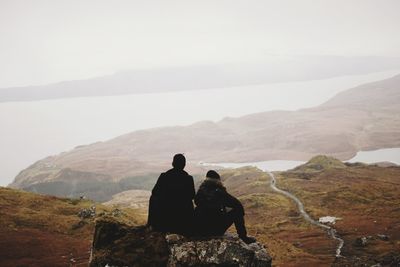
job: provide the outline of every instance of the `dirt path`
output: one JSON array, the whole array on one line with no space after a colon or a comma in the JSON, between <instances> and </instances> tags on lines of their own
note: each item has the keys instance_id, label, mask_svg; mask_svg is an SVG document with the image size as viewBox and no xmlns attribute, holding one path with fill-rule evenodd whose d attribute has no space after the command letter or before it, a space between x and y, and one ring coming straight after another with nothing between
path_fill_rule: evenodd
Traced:
<instances>
[{"instance_id":1,"label":"dirt path","mask_svg":"<svg viewBox=\"0 0 400 267\"><path fill-rule=\"evenodd\" d=\"M337 241L338 243L336 251L336 257L341 257L341 250L344 244L344 240L340 238L337 232L334 228L321 223L317 221L310 217L310 215L305 211L304 204L294 195L289 192L285 191L281 189L276 186L276 179L273 173L265 170L262 170L269 174L271 178L270 187L275 191L286 196L294 201L296 204L300 213L305 220L312 224L322 228L327 231L327 232L331 238Z\"/></svg>"}]
</instances>

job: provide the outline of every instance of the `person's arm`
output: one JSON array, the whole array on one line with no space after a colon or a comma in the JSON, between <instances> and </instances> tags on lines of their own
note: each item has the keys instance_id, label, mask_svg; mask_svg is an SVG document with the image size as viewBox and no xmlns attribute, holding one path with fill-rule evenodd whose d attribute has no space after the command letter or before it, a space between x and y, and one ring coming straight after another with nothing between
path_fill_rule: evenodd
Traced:
<instances>
[{"instance_id":1,"label":"person's arm","mask_svg":"<svg viewBox=\"0 0 400 267\"><path fill-rule=\"evenodd\" d=\"M208 192L207 186L206 188L204 181L199 187L196 194L195 195L194 201L197 207L203 206L203 207L207 205L208 201L207 200L207 190Z\"/></svg>"},{"instance_id":2,"label":"person's arm","mask_svg":"<svg viewBox=\"0 0 400 267\"><path fill-rule=\"evenodd\" d=\"M225 191L224 194L224 204L227 208L228 207L235 209L243 216L245 215L244 209L243 206L239 200L231 195Z\"/></svg>"},{"instance_id":3,"label":"person's arm","mask_svg":"<svg viewBox=\"0 0 400 267\"><path fill-rule=\"evenodd\" d=\"M198 206L202 204L203 196L202 188L201 185L194 197L194 201L197 207Z\"/></svg>"},{"instance_id":4,"label":"person's arm","mask_svg":"<svg viewBox=\"0 0 400 267\"><path fill-rule=\"evenodd\" d=\"M190 183L189 188L190 186L189 195L191 200L192 198L192 201L195 197L196 192L195 191L194 180L192 176L190 176Z\"/></svg>"},{"instance_id":5,"label":"person's arm","mask_svg":"<svg viewBox=\"0 0 400 267\"><path fill-rule=\"evenodd\" d=\"M148 211L148 215L147 226L154 226L155 222L155 218L154 217L156 210L156 204L153 196L150 196L149 203Z\"/></svg>"},{"instance_id":6,"label":"person's arm","mask_svg":"<svg viewBox=\"0 0 400 267\"><path fill-rule=\"evenodd\" d=\"M161 174L158 179L155 185L152 190L152 195L155 196L160 196L162 194L164 179L164 173L161 173Z\"/></svg>"},{"instance_id":7,"label":"person's arm","mask_svg":"<svg viewBox=\"0 0 400 267\"><path fill-rule=\"evenodd\" d=\"M162 185L164 178L163 172L159 177L155 185L152 190L152 193L149 200L148 216L148 220L147 225L150 226L157 227L157 224L159 224L159 220L160 202L160 197L162 190Z\"/></svg>"}]
</instances>

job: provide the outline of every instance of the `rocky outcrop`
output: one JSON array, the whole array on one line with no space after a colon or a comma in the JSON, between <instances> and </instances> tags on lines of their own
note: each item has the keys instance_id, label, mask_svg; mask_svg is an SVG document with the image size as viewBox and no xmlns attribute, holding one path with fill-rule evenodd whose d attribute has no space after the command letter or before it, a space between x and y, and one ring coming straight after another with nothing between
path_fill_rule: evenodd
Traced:
<instances>
[{"instance_id":1,"label":"rocky outcrop","mask_svg":"<svg viewBox=\"0 0 400 267\"><path fill-rule=\"evenodd\" d=\"M226 235L222 237L204 239L190 240L178 235L167 235L166 238L170 252L167 266L213 266L217 265L228 266L243 266L262 267L271 266L271 258L263 246L259 243L255 243L247 245L236 236L230 235Z\"/></svg>"},{"instance_id":2,"label":"rocky outcrop","mask_svg":"<svg viewBox=\"0 0 400 267\"><path fill-rule=\"evenodd\" d=\"M90 267L107 266L178 266L182 267L187 266L236 266L266 267L271 266L271 258L264 247L259 243L255 243L247 245L236 236L232 235L226 235L221 237L205 238L187 238L179 235L173 234L166 235L152 231L145 226L133 227L114 221L101 220L97 222L94 237L90 263Z\"/></svg>"}]
</instances>

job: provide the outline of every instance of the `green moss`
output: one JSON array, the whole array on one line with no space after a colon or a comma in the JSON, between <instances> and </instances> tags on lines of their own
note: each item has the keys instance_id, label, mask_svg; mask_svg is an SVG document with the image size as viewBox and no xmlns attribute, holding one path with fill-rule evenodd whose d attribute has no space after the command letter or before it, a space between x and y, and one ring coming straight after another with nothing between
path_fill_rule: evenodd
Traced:
<instances>
[{"instance_id":1,"label":"green moss","mask_svg":"<svg viewBox=\"0 0 400 267\"><path fill-rule=\"evenodd\" d=\"M309 160L308 162L293 169L292 171L295 172L300 172L304 173L315 172L337 168L346 168L347 166L341 161L335 158L328 156L322 155L318 155Z\"/></svg>"}]
</instances>

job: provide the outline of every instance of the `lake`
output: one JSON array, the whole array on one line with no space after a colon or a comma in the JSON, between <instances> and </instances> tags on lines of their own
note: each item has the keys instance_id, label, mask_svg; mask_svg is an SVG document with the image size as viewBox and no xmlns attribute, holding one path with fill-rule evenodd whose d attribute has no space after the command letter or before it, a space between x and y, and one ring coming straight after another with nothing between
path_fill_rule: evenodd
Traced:
<instances>
[{"instance_id":1,"label":"lake","mask_svg":"<svg viewBox=\"0 0 400 267\"><path fill-rule=\"evenodd\" d=\"M355 162L372 163L388 161L396 164L400 165L400 148L390 148L386 149L382 149L369 151L362 151L358 152L356 156L349 160L349 162Z\"/></svg>"},{"instance_id":2,"label":"lake","mask_svg":"<svg viewBox=\"0 0 400 267\"><path fill-rule=\"evenodd\" d=\"M214 166L216 167L229 168L239 168L247 166L253 166L265 171L285 171L293 168L306 162L302 161L280 160L272 160L268 161L255 162L239 163L203 163L200 165L212 167Z\"/></svg>"},{"instance_id":3,"label":"lake","mask_svg":"<svg viewBox=\"0 0 400 267\"><path fill-rule=\"evenodd\" d=\"M217 121L225 117L236 117L259 112L274 110L293 110L316 106L326 101L339 92L361 84L388 78L400 73L400 69L363 75L345 76L322 80L268 84L181 92L97 97L75 98L37 101L33 102L12 102L0 104L0 122L1 128L0 149L0 185L7 185L22 170L39 159L71 149L76 146L109 139L136 130L155 127L178 125L186 125L203 120Z\"/></svg>"},{"instance_id":4,"label":"lake","mask_svg":"<svg viewBox=\"0 0 400 267\"><path fill-rule=\"evenodd\" d=\"M238 163L200 163L200 165L212 167L233 168L239 168L247 166L253 166L258 168L262 170L273 171L284 171L292 169L300 165L305 163L305 161L281 160L271 160L269 161L254 162ZM368 151L362 151L358 152L356 156L347 161L349 162L375 163L386 161L394 163L400 165L400 148L390 148L388 149L383 149Z\"/></svg>"}]
</instances>

